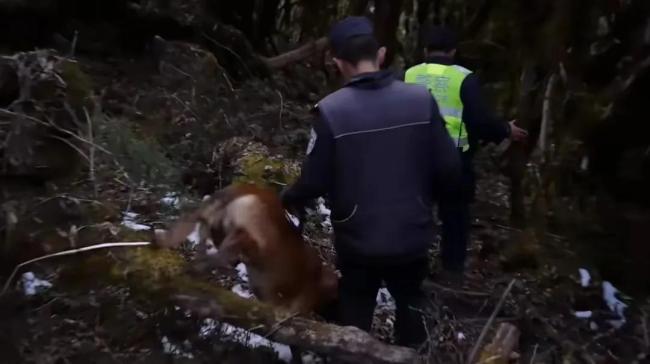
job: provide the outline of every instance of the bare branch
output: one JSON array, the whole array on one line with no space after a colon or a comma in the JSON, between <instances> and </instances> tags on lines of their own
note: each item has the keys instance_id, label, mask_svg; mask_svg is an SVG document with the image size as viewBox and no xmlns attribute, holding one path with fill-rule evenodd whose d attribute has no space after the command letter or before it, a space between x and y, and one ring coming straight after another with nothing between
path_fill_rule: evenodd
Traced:
<instances>
[{"instance_id":1,"label":"bare branch","mask_svg":"<svg viewBox=\"0 0 650 364\"><path fill-rule=\"evenodd\" d=\"M106 243L95 245L87 246L80 248L69 250L67 250L39 257L21 263L16 266L7 280L0 294L1 297L5 294L19 269L29 264L60 256L66 256L94 250L116 247L134 247L151 245L151 242L116 242L114 243Z\"/></svg>"},{"instance_id":2,"label":"bare branch","mask_svg":"<svg viewBox=\"0 0 650 364\"><path fill-rule=\"evenodd\" d=\"M477 353L489 329L505 301L505 300L512 289L517 279L512 279L506 289L503 293L500 299L487 322L480 333L479 337L474 345L466 362L468 364L473 364Z\"/></svg>"}]
</instances>

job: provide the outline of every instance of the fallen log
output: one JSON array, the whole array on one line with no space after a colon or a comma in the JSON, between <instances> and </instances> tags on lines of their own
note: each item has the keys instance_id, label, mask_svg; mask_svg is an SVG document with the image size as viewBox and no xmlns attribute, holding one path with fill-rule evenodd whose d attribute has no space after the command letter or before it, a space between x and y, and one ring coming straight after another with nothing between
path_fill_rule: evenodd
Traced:
<instances>
[{"instance_id":1,"label":"fallen log","mask_svg":"<svg viewBox=\"0 0 650 364\"><path fill-rule=\"evenodd\" d=\"M351 327L343 327L296 316L283 309L274 307L254 299L245 299L230 291L191 274L193 270L181 255L172 250L143 247L101 254L92 254L81 261L68 265L62 270L59 284L65 285L66 281L78 284L79 276L93 276L92 284L96 285L98 281L125 284L140 296L160 305L170 304L180 306L203 318L209 317L265 337L273 341L329 356L344 362L355 362L388 364L411 363L417 362L418 356L415 350L383 343L362 330ZM133 236L143 237L138 233Z\"/></svg>"},{"instance_id":2,"label":"fallen log","mask_svg":"<svg viewBox=\"0 0 650 364\"><path fill-rule=\"evenodd\" d=\"M364 331L354 327L344 327L311 320L300 317L278 315L277 311L258 301L242 299L225 290L221 294L229 296L227 300L214 299L183 295L178 295L173 298L179 306L189 310L202 318L211 318L237 326L266 337L273 341L297 347L333 357L346 362L381 363L412 363L417 362L417 353L413 349L385 344ZM249 307L247 316L241 316L242 305Z\"/></svg>"},{"instance_id":3,"label":"fallen log","mask_svg":"<svg viewBox=\"0 0 650 364\"><path fill-rule=\"evenodd\" d=\"M274 57L266 58L262 58L263 62L271 69L280 69L294 63L299 62L315 54L323 51L329 42L325 36L318 39L292 50Z\"/></svg>"}]
</instances>

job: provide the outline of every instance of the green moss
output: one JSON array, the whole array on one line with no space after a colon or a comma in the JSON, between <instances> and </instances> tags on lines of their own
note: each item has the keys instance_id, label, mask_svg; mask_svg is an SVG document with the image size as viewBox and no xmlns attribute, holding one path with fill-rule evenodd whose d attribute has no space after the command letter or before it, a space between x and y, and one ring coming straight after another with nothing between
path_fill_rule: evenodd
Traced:
<instances>
[{"instance_id":1,"label":"green moss","mask_svg":"<svg viewBox=\"0 0 650 364\"><path fill-rule=\"evenodd\" d=\"M252 154L246 156L239 160L239 168L242 173L234 178L235 183L267 184L270 182L276 182L285 183L291 178L288 174L282 161L272 159L261 155Z\"/></svg>"},{"instance_id":2,"label":"green moss","mask_svg":"<svg viewBox=\"0 0 650 364\"><path fill-rule=\"evenodd\" d=\"M66 101L75 109L79 110L85 107L89 109L92 106L89 99L92 93L93 86L90 79L80 68L78 63L70 60L63 60L58 65L62 79L66 82L67 87L66 92Z\"/></svg>"},{"instance_id":3,"label":"green moss","mask_svg":"<svg viewBox=\"0 0 650 364\"><path fill-rule=\"evenodd\" d=\"M297 178L298 174L297 168L295 168L287 162L276 157L271 157L255 153L251 153L245 155L237 161L237 172L233 180L233 184L253 184L261 186L276 187L290 184Z\"/></svg>"},{"instance_id":4,"label":"green moss","mask_svg":"<svg viewBox=\"0 0 650 364\"><path fill-rule=\"evenodd\" d=\"M138 248L126 250L124 258L120 263L113 266L110 273L116 278L124 276L128 276L134 279L142 285L150 288L160 287L165 285L172 280L184 273L186 265L185 261L181 255L174 251L165 249Z\"/></svg>"}]
</instances>

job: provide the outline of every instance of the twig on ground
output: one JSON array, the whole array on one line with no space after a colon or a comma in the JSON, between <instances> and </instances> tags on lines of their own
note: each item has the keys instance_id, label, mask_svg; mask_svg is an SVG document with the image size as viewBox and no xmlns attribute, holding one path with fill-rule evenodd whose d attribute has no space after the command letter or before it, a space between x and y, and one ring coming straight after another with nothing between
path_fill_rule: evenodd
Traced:
<instances>
[{"instance_id":1,"label":"twig on ground","mask_svg":"<svg viewBox=\"0 0 650 364\"><path fill-rule=\"evenodd\" d=\"M95 245L87 246L80 248L63 251L35 258L21 263L16 266L7 280L0 294L1 297L5 294L18 271L23 267L29 264L48 259L55 257L71 255L77 254L83 252L106 248L119 247L129 247L146 246L151 245L151 242L116 242L114 243L106 243Z\"/></svg>"},{"instance_id":2,"label":"twig on ground","mask_svg":"<svg viewBox=\"0 0 650 364\"><path fill-rule=\"evenodd\" d=\"M185 76L190 79L193 83L197 83L196 82L195 78L191 75L187 73L175 66L171 64L167 64L171 69Z\"/></svg>"},{"instance_id":3,"label":"twig on ground","mask_svg":"<svg viewBox=\"0 0 650 364\"><path fill-rule=\"evenodd\" d=\"M199 117L197 113L190 107L180 99L177 95L178 94L172 94L170 95L168 94L165 96L173 98L176 101L183 107L184 107L186 111L188 111L193 114L195 118L199 119Z\"/></svg>"},{"instance_id":4,"label":"twig on ground","mask_svg":"<svg viewBox=\"0 0 650 364\"><path fill-rule=\"evenodd\" d=\"M646 350L650 349L650 336L648 331L647 318L647 313L643 309L641 318L644 335L644 342L646 349Z\"/></svg>"},{"instance_id":5,"label":"twig on ground","mask_svg":"<svg viewBox=\"0 0 650 364\"><path fill-rule=\"evenodd\" d=\"M234 93L236 91L225 70L221 70L223 71L221 73L227 84L230 89L230 91Z\"/></svg>"},{"instance_id":6,"label":"twig on ground","mask_svg":"<svg viewBox=\"0 0 650 364\"><path fill-rule=\"evenodd\" d=\"M209 41L218 47L223 49L230 53L242 64L244 68L252 78L253 74L248 66L244 61L240 55L235 52L230 48L220 43L213 38L208 35L204 32L201 35L207 40Z\"/></svg>"},{"instance_id":7,"label":"twig on ground","mask_svg":"<svg viewBox=\"0 0 650 364\"><path fill-rule=\"evenodd\" d=\"M492 224L494 227L505 230L515 232L520 232L523 230L509 226L498 224ZM546 231L545 235L559 241L568 241L569 239L565 237L555 234L547 232Z\"/></svg>"},{"instance_id":8,"label":"twig on ground","mask_svg":"<svg viewBox=\"0 0 650 364\"><path fill-rule=\"evenodd\" d=\"M92 119L88 112L87 108L85 107L83 108L87 123L88 127L88 139L91 144L90 144L88 156L89 158L89 179L93 186L94 199L98 197L98 187L96 179L95 168L95 146L93 134L94 132Z\"/></svg>"},{"instance_id":9,"label":"twig on ground","mask_svg":"<svg viewBox=\"0 0 650 364\"><path fill-rule=\"evenodd\" d=\"M553 92L557 78L557 74L553 72L548 81L544 95L541 126L537 146L542 163L546 160L546 155L547 137L552 126L552 100Z\"/></svg>"},{"instance_id":10,"label":"twig on ground","mask_svg":"<svg viewBox=\"0 0 650 364\"><path fill-rule=\"evenodd\" d=\"M466 363L471 364L473 363L477 353L480 348L485 337L489 329L505 301L508 295L512 289L516 281L517 280L513 278L506 289L503 293L500 299L487 322L483 328L475 344L471 351Z\"/></svg>"},{"instance_id":11,"label":"twig on ground","mask_svg":"<svg viewBox=\"0 0 650 364\"><path fill-rule=\"evenodd\" d=\"M539 344L535 344L532 356L530 362L530 364L534 364L539 346Z\"/></svg>"},{"instance_id":12,"label":"twig on ground","mask_svg":"<svg viewBox=\"0 0 650 364\"><path fill-rule=\"evenodd\" d=\"M292 319L298 315L298 313L292 313L283 319L277 322L269 331L264 337L268 339L271 336L281 328L283 324Z\"/></svg>"},{"instance_id":13,"label":"twig on ground","mask_svg":"<svg viewBox=\"0 0 650 364\"><path fill-rule=\"evenodd\" d=\"M69 54L70 57L73 58L76 52L77 45L78 41L79 31L75 29L73 39L70 47Z\"/></svg>"},{"instance_id":14,"label":"twig on ground","mask_svg":"<svg viewBox=\"0 0 650 364\"><path fill-rule=\"evenodd\" d=\"M446 287L434 282L430 281L425 281L422 286L427 290L437 290L445 292L454 294L471 296L476 297L489 297L492 296L488 293L475 291L465 290L459 290Z\"/></svg>"},{"instance_id":15,"label":"twig on ground","mask_svg":"<svg viewBox=\"0 0 650 364\"><path fill-rule=\"evenodd\" d=\"M0 108L0 112L4 113L11 116L22 117L35 122L42 125L46 126L51 127L66 134L71 136L81 142L92 145L103 152L111 156L114 155L104 148L96 144L92 143L86 139L81 137L77 134L67 129L60 127L55 124L51 122L46 122L37 118L21 113L14 112L4 108Z\"/></svg>"},{"instance_id":16,"label":"twig on ground","mask_svg":"<svg viewBox=\"0 0 650 364\"><path fill-rule=\"evenodd\" d=\"M282 95L280 91L276 90L276 92L280 98L280 102L279 121L279 127L282 131L283 127L282 119L284 108L284 100Z\"/></svg>"}]
</instances>

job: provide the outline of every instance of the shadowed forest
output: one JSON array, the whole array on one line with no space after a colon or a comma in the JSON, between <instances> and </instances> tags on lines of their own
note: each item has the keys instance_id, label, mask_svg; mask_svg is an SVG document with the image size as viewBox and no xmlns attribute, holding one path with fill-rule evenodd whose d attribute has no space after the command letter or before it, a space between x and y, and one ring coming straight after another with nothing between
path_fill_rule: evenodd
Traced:
<instances>
[{"instance_id":1,"label":"shadowed forest","mask_svg":"<svg viewBox=\"0 0 650 364\"><path fill-rule=\"evenodd\" d=\"M650 354L650 187L650 130L647 110L650 92L650 0L243 0L0 0L0 290L0 361L4 363L280 363L301 360L306 363L372 362L390 363L646 363ZM427 325L428 340L418 351L393 345L394 303L387 290L380 291L371 334L281 312L252 298L242 264L234 275L196 269L196 233L180 249L164 250L147 246L179 215L198 206L204 197L233 183L246 182L281 190L297 178L310 136L313 104L342 85L326 37L332 23L348 15L364 15L373 20L377 39L389 50L383 66L399 72L423 61L422 31L432 25L445 25L460 35L457 63L476 72L492 108L504 120L515 120L530 133L528 142L481 146L475 160L478 182L472 220L468 288L454 289L425 284L431 305L422 315ZM318 201L309 212L303 236L327 263L335 261L327 201ZM439 240L431 246L431 272L438 271ZM301 359L288 346L301 348ZM94 247L106 243L120 243L106 248Z\"/></svg>"}]
</instances>

